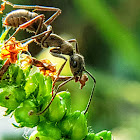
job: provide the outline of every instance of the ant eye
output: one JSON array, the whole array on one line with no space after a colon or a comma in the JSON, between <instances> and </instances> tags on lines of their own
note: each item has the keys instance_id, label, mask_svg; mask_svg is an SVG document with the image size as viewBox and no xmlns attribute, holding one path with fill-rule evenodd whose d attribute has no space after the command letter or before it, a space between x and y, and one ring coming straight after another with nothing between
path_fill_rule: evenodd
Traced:
<instances>
[{"instance_id":1,"label":"ant eye","mask_svg":"<svg viewBox=\"0 0 140 140\"><path fill-rule=\"evenodd\" d=\"M77 61L73 61L73 68L76 68L77 66Z\"/></svg>"}]
</instances>

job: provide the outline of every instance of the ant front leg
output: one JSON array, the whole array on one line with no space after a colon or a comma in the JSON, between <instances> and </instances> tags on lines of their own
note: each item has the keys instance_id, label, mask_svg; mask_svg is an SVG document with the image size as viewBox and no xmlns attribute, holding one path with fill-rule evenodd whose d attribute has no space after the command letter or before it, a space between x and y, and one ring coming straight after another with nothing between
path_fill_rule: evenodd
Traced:
<instances>
[{"instance_id":1,"label":"ant front leg","mask_svg":"<svg viewBox=\"0 0 140 140\"><path fill-rule=\"evenodd\" d=\"M32 24L37 20L40 18L43 20L44 16L42 13L41 15L39 15L25 23L20 25L19 26L16 30L12 35L13 36L9 36L11 37L4 43L6 43L14 36L18 33L20 29L24 29L31 25Z\"/></svg>"},{"instance_id":2,"label":"ant front leg","mask_svg":"<svg viewBox=\"0 0 140 140\"><path fill-rule=\"evenodd\" d=\"M53 56L61 58L65 60L65 61L61 66L57 73L56 77L53 82L52 89L52 97L53 95L53 91L55 84L58 79L60 74L64 67L67 61L67 58L62 55L61 55L59 51L60 51L58 47L58 49L56 48L52 49L51 48L50 52Z\"/></svg>"}]
</instances>

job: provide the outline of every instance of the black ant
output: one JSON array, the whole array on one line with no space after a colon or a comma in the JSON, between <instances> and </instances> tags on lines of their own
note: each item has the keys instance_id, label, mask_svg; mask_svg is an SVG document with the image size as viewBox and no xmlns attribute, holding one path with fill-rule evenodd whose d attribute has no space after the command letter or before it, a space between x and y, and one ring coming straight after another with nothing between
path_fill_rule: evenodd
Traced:
<instances>
[{"instance_id":1,"label":"black ant","mask_svg":"<svg viewBox=\"0 0 140 140\"><path fill-rule=\"evenodd\" d=\"M64 39L57 35L52 33L52 28L50 24L58 15L58 12L60 15L60 10L57 9L57 11L55 15L51 21L48 18L47 22L43 22L43 19L41 15L39 15L34 18L24 22L23 24L19 25L19 26L16 31L10 38L14 36L20 29L24 29L25 28L30 30L30 27L34 24L40 26L37 28L32 28L34 29L30 31L35 31L35 36L33 36L30 38L26 39L20 42L24 42L30 39L32 39L43 47L47 48L50 47L55 47L51 49L50 48L50 52L53 56L61 58L65 60L65 61L60 68L53 82L53 87L58 80L61 72L67 61L67 58L64 56L62 54L71 56L70 57L70 66L73 76L65 77L66 80L59 85L56 90L54 95L52 95L52 98L50 102L46 108L42 111L36 114L39 115L43 113L48 109L51 104L53 100L57 94L58 89L67 83L72 80L78 81L80 82L82 87L86 84L85 83L88 79L86 74L83 74L83 72L85 72L92 78L94 82L92 91L90 96L89 101L86 108L84 112L84 114L86 114L90 105L93 95L96 82L95 78L92 75L92 74L85 69L85 65L84 58L83 56L79 54L78 45L77 41L74 39L69 40L65 41ZM21 6L10 4L15 8L30 8L30 6ZM8 16L13 14L12 13L11 11L6 17L4 21L4 25L5 23L5 21L13 17ZM38 7L34 6L31 6L31 8L35 8L35 10L42 10L43 8L39 6ZM20 14L20 17L25 16L23 11ZM74 49L72 44L70 44L74 42L75 44L75 49ZM46 8L45 9L47 12ZM44 29L45 27L45 31Z\"/></svg>"}]
</instances>

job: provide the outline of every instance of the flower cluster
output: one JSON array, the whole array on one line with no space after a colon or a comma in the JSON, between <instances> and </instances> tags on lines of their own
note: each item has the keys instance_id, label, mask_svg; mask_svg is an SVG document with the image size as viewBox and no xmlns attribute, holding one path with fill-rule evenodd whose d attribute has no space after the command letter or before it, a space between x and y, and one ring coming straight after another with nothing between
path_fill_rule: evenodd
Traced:
<instances>
[{"instance_id":1,"label":"flower cluster","mask_svg":"<svg viewBox=\"0 0 140 140\"><path fill-rule=\"evenodd\" d=\"M66 91L62 91L57 94L49 108L42 112L50 102L52 98L52 83L56 74L56 68L50 61L46 59L42 60L38 60L28 55L22 55L21 52L24 51L28 51L28 46L21 43L13 38L1 47L1 52L0 56L1 56L0 64L4 64L0 67L1 78L0 83L0 106L7 108L6 115L13 114L13 115L17 123L12 125L20 128L23 127L30 127L28 128L38 127L30 136L26 136L27 139L32 140L93 140L112 140L111 131L102 131L96 134L91 132L89 132L87 124L87 116L82 112L78 111L72 112L71 109L71 100L70 93ZM80 82L83 87L88 76L84 75ZM33 71L32 67L38 67L40 71Z\"/></svg>"}]
</instances>

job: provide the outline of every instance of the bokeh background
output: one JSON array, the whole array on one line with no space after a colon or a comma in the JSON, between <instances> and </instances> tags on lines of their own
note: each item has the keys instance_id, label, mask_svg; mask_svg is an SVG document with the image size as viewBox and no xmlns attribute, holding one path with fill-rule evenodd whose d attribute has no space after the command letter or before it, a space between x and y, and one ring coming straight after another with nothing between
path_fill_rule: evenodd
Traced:
<instances>
[{"instance_id":1,"label":"bokeh background","mask_svg":"<svg viewBox=\"0 0 140 140\"><path fill-rule=\"evenodd\" d=\"M140 0L21 0L11 0L10 2L17 4L36 5L59 7L62 11L62 14L52 24L54 32L67 40L69 39L76 38L79 44L80 53L84 56L87 70L93 74L97 81L97 83L93 99L89 110L88 119L88 126L96 132L103 130L108 130L112 131L115 140L140 140L140 64ZM73 110L84 110L88 101L93 84L93 82L90 78L83 90L79 89L79 83L70 82L61 89L70 91L72 97L71 102ZM11 124L13 120L8 117L0 118L0 140L23 140L22 134L26 130L14 128ZM52 57L49 53L49 49L43 49L34 43L30 44L29 49L32 55L40 59L46 57L56 64L58 69L64 61L60 59ZM20 31L16 36L16 40L21 40L34 35L25 31ZM71 75L68 63L63 71L61 75ZM0 15L1 20L8 12L13 10L10 6L7 5L3 15ZM39 13L45 13L46 19L52 15L52 12L40 12ZM1 33L5 28L0 28ZM12 34L14 30L10 30L10 34Z\"/></svg>"}]
</instances>

